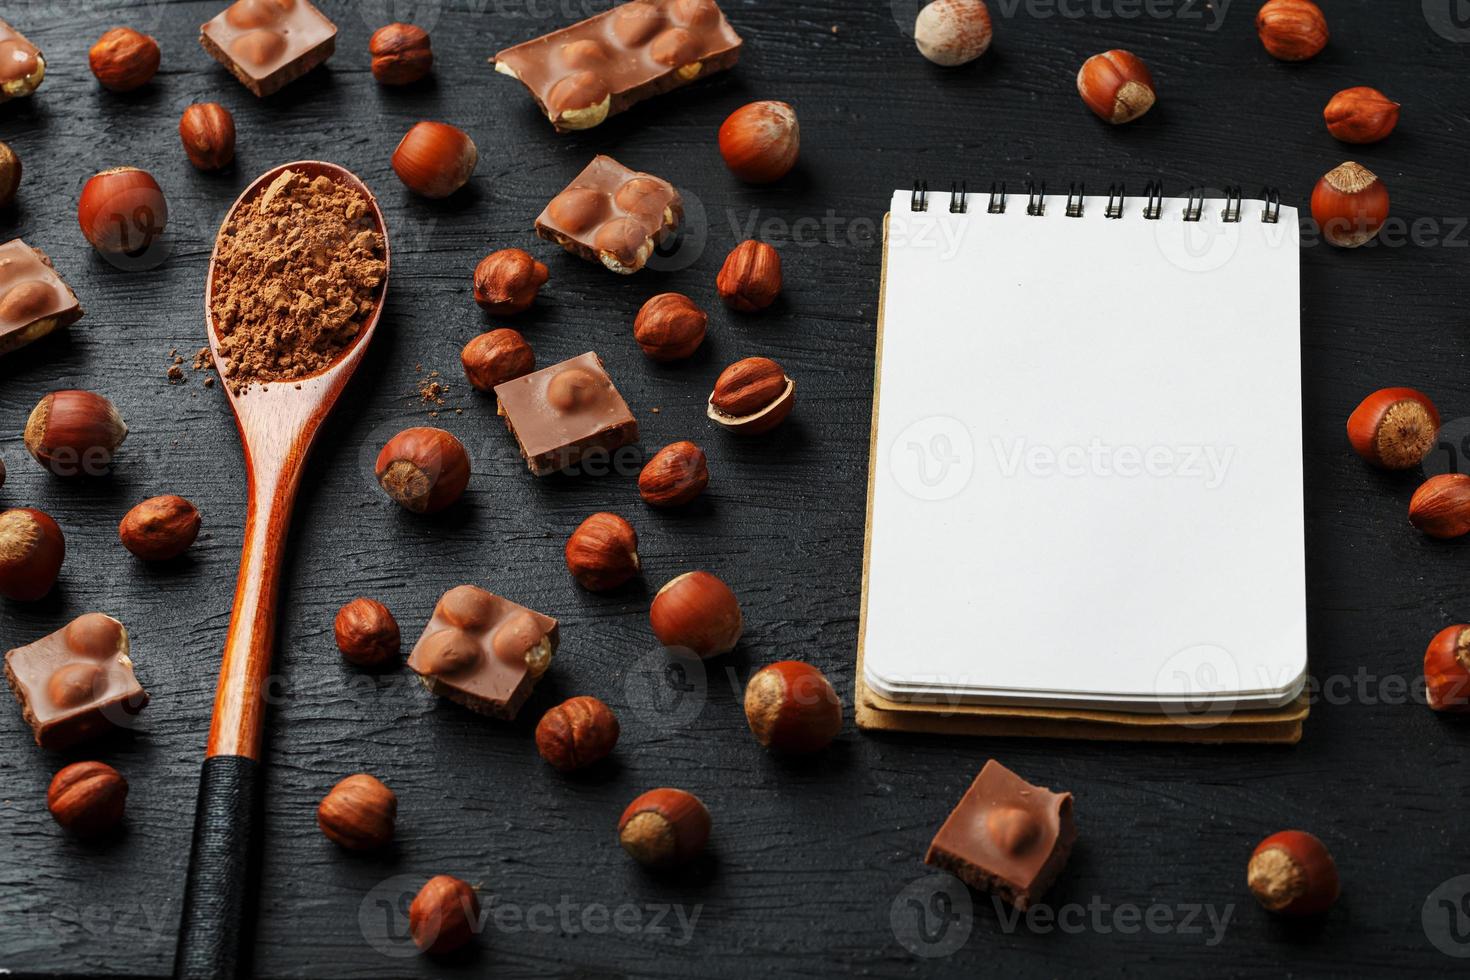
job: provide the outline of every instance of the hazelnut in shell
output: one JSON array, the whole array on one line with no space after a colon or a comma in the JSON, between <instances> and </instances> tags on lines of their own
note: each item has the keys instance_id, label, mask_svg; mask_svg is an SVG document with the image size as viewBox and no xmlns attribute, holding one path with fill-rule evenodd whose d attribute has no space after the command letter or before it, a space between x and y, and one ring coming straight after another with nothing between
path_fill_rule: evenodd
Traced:
<instances>
[{"instance_id":1,"label":"hazelnut in shell","mask_svg":"<svg viewBox=\"0 0 1470 980\"><path fill-rule=\"evenodd\" d=\"M84 236L100 252L106 255L141 255L162 238L168 222L168 205L162 190L152 174L134 167L121 167L101 172L90 179L84 186L78 207L78 221Z\"/></svg>"},{"instance_id":2,"label":"hazelnut in shell","mask_svg":"<svg viewBox=\"0 0 1470 980\"><path fill-rule=\"evenodd\" d=\"M1390 196L1383 182L1370 170L1358 163L1349 161L1329 172L1319 181L1311 196L1311 211L1326 241L1341 248L1359 248L1377 236L1387 221L1390 211Z\"/></svg>"},{"instance_id":3,"label":"hazelnut in shell","mask_svg":"<svg viewBox=\"0 0 1470 980\"><path fill-rule=\"evenodd\" d=\"M654 634L664 646L673 650L688 651L701 658L709 658L727 653L735 647L743 633L743 615L737 598L725 583L711 573L696 571L683 574L670 581L656 594L650 609L650 622Z\"/></svg>"},{"instance_id":4,"label":"hazelnut in shell","mask_svg":"<svg viewBox=\"0 0 1470 980\"><path fill-rule=\"evenodd\" d=\"M1373 465L1392 470L1411 469L1419 465L1435 446L1441 422L1440 414L1428 396L1412 388L1395 387L1378 390L1366 397L1351 414L1347 424L1347 433L1353 449L1366 461Z\"/></svg>"},{"instance_id":5,"label":"hazelnut in shell","mask_svg":"<svg viewBox=\"0 0 1470 980\"><path fill-rule=\"evenodd\" d=\"M734 175L748 183L767 184L780 180L792 170L798 160L800 147L800 128L795 111L788 103L775 101L760 101L748 104L732 113L721 126L718 137L721 154L727 166Z\"/></svg>"},{"instance_id":6,"label":"hazelnut in shell","mask_svg":"<svg viewBox=\"0 0 1470 980\"><path fill-rule=\"evenodd\" d=\"M1470 626L1461 624L1448 627L1437 634L1427 648L1424 660L1424 669L1428 706L1434 711L1462 713L1470 711Z\"/></svg>"},{"instance_id":7,"label":"hazelnut in shell","mask_svg":"<svg viewBox=\"0 0 1470 980\"><path fill-rule=\"evenodd\" d=\"M697 797L685 791L672 788L658 788L642 794L625 808L618 825L619 841L625 851L642 865L657 870L671 870L687 865L702 853L710 836L711 822L709 811Z\"/></svg>"},{"instance_id":8,"label":"hazelnut in shell","mask_svg":"<svg viewBox=\"0 0 1470 980\"><path fill-rule=\"evenodd\" d=\"M470 462L462 443L447 431L429 427L415 427L400 432L385 445L377 460L375 470L379 483L388 495L406 509L415 513L434 513L444 510L459 500L467 487L470 475Z\"/></svg>"},{"instance_id":9,"label":"hazelnut in shell","mask_svg":"<svg viewBox=\"0 0 1470 980\"><path fill-rule=\"evenodd\" d=\"M744 707L750 730L762 745L776 752L795 754L809 754L826 748L841 730L843 718L841 702L831 684L820 670L808 664L796 661L782 661L765 667L752 677L745 690Z\"/></svg>"},{"instance_id":10,"label":"hazelnut in shell","mask_svg":"<svg viewBox=\"0 0 1470 980\"><path fill-rule=\"evenodd\" d=\"M1266 910L1280 915L1304 917L1323 914L1337 901L1340 889L1338 873L1334 861L1323 843L1316 837L1303 831L1287 830L1266 838L1255 849L1248 864L1247 881L1251 893Z\"/></svg>"},{"instance_id":11,"label":"hazelnut in shell","mask_svg":"<svg viewBox=\"0 0 1470 980\"><path fill-rule=\"evenodd\" d=\"M988 50L993 38L993 27L988 8L982 0L934 0L919 11L915 24L914 36L919 51L927 59L935 64L946 67L954 67L976 60Z\"/></svg>"},{"instance_id":12,"label":"hazelnut in shell","mask_svg":"<svg viewBox=\"0 0 1470 980\"><path fill-rule=\"evenodd\" d=\"M1091 57L1084 63L1077 76L1077 85L1083 101L1099 118L1111 124L1118 125L1134 121L1148 112L1156 102L1156 90L1152 76L1143 60L1127 50L1115 49Z\"/></svg>"},{"instance_id":13,"label":"hazelnut in shell","mask_svg":"<svg viewBox=\"0 0 1470 980\"><path fill-rule=\"evenodd\" d=\"M0 596L17 601L34 602L46 596L55 584L65 557L65 540L59 527L49 515L35 509L12 509L0 513Z\"/></svg>"},{"instance_id":14,"label":"hazelnut in shell","mask_svg":"<svg viewBox=\"0 0 1470 980\"><path fill-rule=\"evenodd\" d=\"M116 407L104 396L89 391L66 390L51 393L42 398L29 417L24 433L25 446L38 463L55 475L63 477L100 476L110 471L114 455L128 435L128 429Z\"/></svg>"},{"instance_id":15,"label":"hazelnut in shell","mask_svg":"<svg viewBox=\"0 0 1470 980\"><path fill-rule=\"evenodd\" d=\"M419 122L407 133L393 154L392 167L403 183L418 194L431 199L447 198L467 184L478 163L478 150L473 140L461 129L442 122Z\"/></svg>"}]
</instances>

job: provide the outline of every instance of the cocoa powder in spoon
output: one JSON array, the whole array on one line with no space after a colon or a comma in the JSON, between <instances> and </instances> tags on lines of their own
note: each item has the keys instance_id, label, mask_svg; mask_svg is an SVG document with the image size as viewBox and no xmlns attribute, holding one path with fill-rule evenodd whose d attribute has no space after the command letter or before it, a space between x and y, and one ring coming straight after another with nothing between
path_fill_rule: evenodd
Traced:
<instances>
[{"instance_id":1,"label":"cocoa powder in spoon","mask_svg":"<svg viewBox=\"0 0 1470 980\"><path fill-rule=\"evenodd\" d=\"M368 200L359 191L322 176L312 178L288 169L236 213L221 232L216 261L211 309L223 359L222 374L234 392L245 393L253 383L298 381L324 371L353 341L371 317L385 273L385 243L372 222Z\"/></svg>"}]
</instances>

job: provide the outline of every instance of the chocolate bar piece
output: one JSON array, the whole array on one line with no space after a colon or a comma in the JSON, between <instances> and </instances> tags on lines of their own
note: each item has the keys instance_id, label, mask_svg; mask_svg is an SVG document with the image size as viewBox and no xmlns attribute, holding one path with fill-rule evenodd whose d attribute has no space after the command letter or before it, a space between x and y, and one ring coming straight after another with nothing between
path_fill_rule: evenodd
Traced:
<instances>
[{"instance_id":1,"label":"chocolate bar piece","mask_svg":"<svg viewBox=\"0 0 1470 980\"><path fill-rule=\"evenodd\" d=\"M271 95L328 60L334 54L337 26L307 0L238 0L231 6L201 27L200 42L206 50L232 72L244 86L259 98Z\"/></svg>"},{"instance_id":2,"label":"chocolate bar piece","mask_svg":"<svg viewBox=\"0 0 1470 980\"><path fill-rule=\"evenodd\" d=\"M549 665L559 643L558 622L475 586L466 585L450 590L439 600L426 630L409 657L408 664L433 693L481 713L508 721L514 718Z\"/></svg>"},{"instance_id":3,"label":"chocolate bar piece","mask_svg":"<svg viewBox=\"0 0 1470 980\"><path fill-rule=\"evenodd\" d=\"M499 403L499 414L503 416L533 474L539 477L567 469L593 451L610 452L638 440L638 424L595 353L590 352L499 385L494 389Z\"/></svg>"},{"instance_id":4,"label":"chocolate bar piece","mask_svg":"<svg viewBox=\"0 0 1470 980\"><path fill-rule=\"evenodd\" d=\"M10 24L0 19L0 102L31 95L44 81L46 70L46 61L40 50Z\"/></svg>"},{"instance_id":5,"label":"chocolate bar piece","mask_svg":"<svg viewBox=\"0 0 1470 980\"><path fill-rule=\"evenodd\" d=\"M684 216L681 196L669 182L650 174L633 171L607 156L597 156L566 189L556 196L536 220L536 232L541 238L558 243L568 251L590 261L599 262L612 271L626 276L643 269L657 246L675 231Z\"/></svg>"},{"instance_id":6,"label":"chocolate bar piece","mask_svg":"<svg viewBox=\"0 0 1470 980\"><path fill-rule=\"evenodd\" d=\"M9 651L5 657L5 674L39 746L46 749L62 749L126 724L147 704L148 696L134 675L127 630L116 620L97 612L80 617L62 629L32 644Z\"/></svg>"},{"instance_id":7,"label":"chocolate bar piece","mask_svg":"<svg viewBox=\"0 0 1470 980\"><path fill-rule=\"evenodd\" d=\"M48 256L18 238L0 246L0 356L13 351L75 322L83 316L83 311L75 294L56 272Z\"/></svg>"},{"instance_id":8,"label":"chocolate bar piece","mask_svg":"<svg viewBox=\"0 0 1470 980\"><path fill-rule=\"evenodd\" d=\"M949 871L975 889L992 891L1021 911L1043 895L1066 864L1076 838L1072 796L1031 785L993 759L988 762L934 838L924 863Z\"/></svg>"},{"instance_id":9,"label":"chocolate bar piece","mask_svg":"<svg viewBox=\"0 0 1470 980\"><path fill-rule=\"evenodd\" d=\"M635 0L576 24L500 52L494 60L496 71L522 81L559 133L589 129L651 97L674 90L701 78L733 67L738 62L743 42L731 27L715 0Z\"/></svg>"}]
</instances>

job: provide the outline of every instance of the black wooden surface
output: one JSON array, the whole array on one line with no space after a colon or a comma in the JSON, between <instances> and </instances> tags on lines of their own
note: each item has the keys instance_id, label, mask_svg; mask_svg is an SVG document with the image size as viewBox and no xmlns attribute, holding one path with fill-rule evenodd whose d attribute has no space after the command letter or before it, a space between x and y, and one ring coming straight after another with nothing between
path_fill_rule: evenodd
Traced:
<instances>
[{"instance_id":1,"label":"black wooden surface","mask_svg":"<svg viewBox=\"0 0 1470 980\"><path fill-rule=\"evenodd\" d=\"M325 4L342 28L335 60L275 98L258 102L201 51L194 36L217 2L7 3L3 12L46 50L52 70L37 98L0 107L0 134L26 161L26 183L2 230L48 250L89 310L70 334L0 361L0 449L11 471L0 504L42 506L64 526L70 550L59 590L39 605L0 603L0 649L18 645L97 608L130 625L139 675L154 697L133 734L61 755L38 751L14 707L0 711L0 968L18 974L165 975L171 962L200 759L232 591L244 508L240 450L221 391L165 380L171 348L189 357L203 342L202 281L218 219L255 174L292 158L325 158L355 169L379 195L394 238L395 272L382 332L317 453L297 515L270 724L267 819L257 967L267 977L488 975L873 976L1257 973L1364 975L1459 968L1427 938L1421 911L1436 886L1469 870L1470 728L1435 717L1416 700L1421 650L1435 630L1469 615L1462 548L1427 542L1403 521L1415 480L1369 473L1347 450L1341 423L1363 393L1390 382L1433 392L1448 420L1470 416L1464 309L1470 144L1466 39L1451 4L1327 0L1334 42L1310 65L1279 65L1262 52L1252 24L1256 3L996 3L997 41L984 62L948 72L922 61L904 32L914 0L730 0L724 5L748 44L738 71L635 110L588 134L559 137L485 60L501 47L607 6L604 0L461 0ZM1347 157L1364 161L1389 182L1397 217L1434 232L1413 245L1302 253L1310 630L1314 677L1334 678L1296 748L1184 748L859 735L851 724L830 752L807 765L774 762L747 735L739 704L744 678L764 661L795 656L822 665L850 703L858 611L879 248L874 234L894 187L953 179L1109 183L1281 185L1287 203L1303 206L1317 177ZM533 481L488 402L459 380L457 351L486 324L470 300L470 269L489 249L526 246L552 266L552 280L522 327L544 365L594 348L642 419L647 448L690 436L708 448L714 482L687 513L651 513L636 499L635 474ZM928 944L912 941L913 899L933 899L921 857L930 835L990 755L1036 781L1076 793L1082 843L1048 903L1055 908L1233 909L1223 936L1086 915L1080 929L1009 925L982 895ZM517 724L496 725L428 695L405 670L373 677L343 666L331 640L334 610L359 593L385 600L413 639L441 591L471 580L563 619L563 652ZM672 179L691 203L690 236L665 270L622 280L533 239L530 219L598 151ZM742 596L749 626L744 645L672 702L645 614L651 589L692 567L716 571ZM371 459L398 428L431 422L416 385L437 369L451 386L441 423L470 447L475 475L464 504L427 521L397 510L371 483ZM133 429L113 478L76 485L53 480L25 457L20 434L31 407L49 389L101 389L117 402ZM73 209L83 181L98 169L131 164L152 170L172 202L171 253L155 268L119 269L95 256L79 234ZM1319 929L1290 929L1268 919L1244 892L1244 861L1262 835L1293 825L1327 840L1345 879L1342 903ZM674 881L646 876L615 845L614 823L627 800L655 785L685 786L707 800L716 820L710 860ZM723 170L713 136L726 113L756 97L793 101L804 125L802 166L774 188L743 188ZM441 964L402 956L401 909L421 881L444 871L478 884L496 917L473 953ZM795 417L768 439L736 441L706 422L702 404L719 368L751 353L777 357L801 383ZM68 840L45 813L45 785L61 764L95 756L119 767L132 783L125 833L95 845ZM470 190L440 205L409 196L388 167L396 140L419 118L452 120L478 140L482 160ZM629 515L641 533L647 584L604 598L578 591L560 562L564 538L586 514L607 508ZM603 697L624 720L613 761L578 779L558 775L536 756L529 733L547 705L583 692ZM335 780L365 769L400 795L399 839L386 855L346 855L315 831L313 806ZM1153 66L1162 101L1140 124L1111 130L1082 107L1072 81L1083 57L1122 45ZM185 561L150 569L120 549L114 526L133 502L170 491L200 504L207 534ZM713 311L711 341L691 363L656 368L632 344L631 319L645 298L666 288L687 292ZM786 261L787 294L771 315L742 319L719 308L713 278L728 248L751 233L775 242ZM165 64L155 83L127 97L102 92L86 69L87 46L117 22L158 35ZM1319 112L1335 90L1372 83L1405 103L1404 124L1388 143L1349 151L1326 134ZM393 18L433 28L435 80L405 92L379 89L367 71L367 36ZM227 104L240 127L239 164L220 177L196 174L177 145L176 119L190 101ZM1036 629L1088 632L1063 609Z\"/></svg>"}]
</instances>

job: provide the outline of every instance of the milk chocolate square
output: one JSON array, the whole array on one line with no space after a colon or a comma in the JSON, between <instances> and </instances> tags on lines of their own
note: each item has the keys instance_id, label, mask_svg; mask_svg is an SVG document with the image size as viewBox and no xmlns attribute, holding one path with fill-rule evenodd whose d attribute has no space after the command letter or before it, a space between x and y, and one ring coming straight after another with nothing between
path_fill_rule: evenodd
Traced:
<instances>
[{"instance_id":1,"label":"milk chocolate square","mask_svg":"<svg viewBox=\"0 0 1470 980\"><path fill-rule=\"evenodd\" d=\"M1021 911L1045 893L1066 863L1076 838L1072 796L1029 784L993 759L989 761L934 838L924 862L951 872L976 890L992 891Z\"/></svg>"},{"instance_id":2,"label":"milk chocolate square","mask_svg":"<svg viewBox=\"0 0 1470 980\"><path fill-rule=\"evenodd\" d=\"M119 621L95 612L78 618L64 628L30 645L10 650L5 657L5 675L40 746L47 749L63 749L118 727L125 727L149 700L134 674L127 631Z\"/></svg>"},{"instance_id":3,"label":"milk chocolate square","mask_svg":"<svg viewBox=\"0 0 1470 980\"><path fill-rule=\"evenodd\" d=\"M328 60L335 51L336 25L307 0L239 0L201 27L200 42L206 50L232 72L245 87L258 97L271 95Z\"/></svg>"},{"instance_id":4,"label":"milk chocolate square","mask_svg":"<svg viewBox=\"0 0 1470 980\"><path fill-rule=\"evenodd\" d=\"M512 721L549 665L560 641L557 621L477 587L466 585L450 590L441 598L425 631L409 657L408 664L432 692L485 715Z\"/></svg>"},{"instance_id":5,"label":"milk chocolate square","mask_svg":"<svg viewBox=\"0 0 1470 980\"><path fill-rule=\"evenodd\" d=\"M500 413L516 440L532 474L542 476L565 470L593 452L609 452L638 441L638 423L611 380L597 354L590 352L495 387Z\"/></svg>"},{"instance_id":6,"label":"milk chocolate square","mask_svg":"<svg viewBox=\"0 0 1470 980\"><path fill-rule=\"evenodd\" d=\"M40 50L16 29L0 19L0 102L31 95L45 79L46 61Z\"/></svg>"},{"instance_id":7,"label":"milk chocolate square","mask_svg":"<svg viewBox=\"0 0 1470 980\"><path fill-rule=\"evenodd\" d=\"M48 256L17 238L0 246L0 356L37 340L80 319L83 311L75 294L56 272Z\"/></svg>"},{"instance_id":8,"label":"milk chocolate square","mask_svg":"<svg viewBox=\"0 0 1470 980\"><path fill-rule=\"evenodd\" d=\"M502 51L494 59L496 71L521 81L559 133L590 129L642 101L736 66L743 43L714 0L635 0L570 26Z\"/></svg>"},{"instance_id":9,"label":"milk chocolate square","mask_svg":"<svg viewBox=\"0 0 1470 980\"><path fill-rule=\"evenodd\" d=\"M557 243L572 253L623 275L635 273L645 267L657 246L674 233L683 218L683 200L671 183L650 174L633 171L607 156L597 156L572 183L549 203L536 222L536 232L540 237Z\"/></svg>"}]
</instances>

